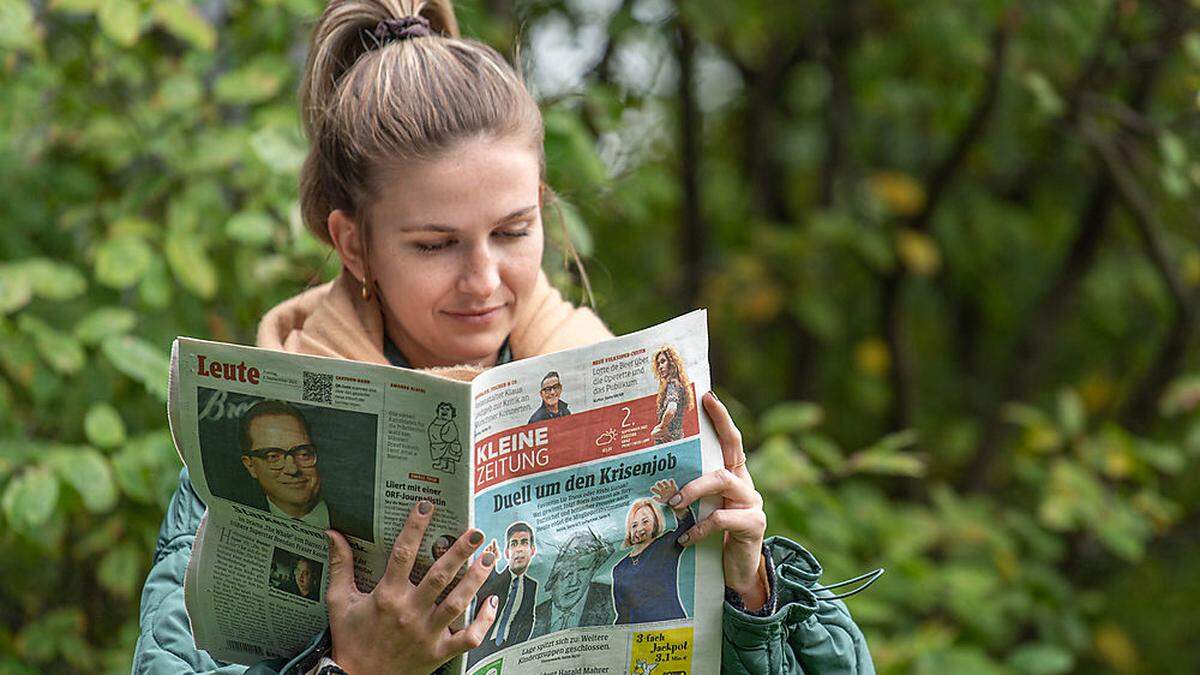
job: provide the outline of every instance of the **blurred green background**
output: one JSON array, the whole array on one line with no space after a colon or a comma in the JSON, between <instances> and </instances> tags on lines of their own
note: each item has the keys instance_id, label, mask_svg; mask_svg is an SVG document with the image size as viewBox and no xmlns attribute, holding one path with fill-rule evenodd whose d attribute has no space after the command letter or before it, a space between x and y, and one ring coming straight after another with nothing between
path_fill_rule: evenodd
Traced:
<instances>
[{"instance_id":1,"label":"blurred green background","mask_svg":"<svg viewBox=\"0 0 1200 675\"><path fill-rule=\"evenodd\" d=\"M1200 3L1195 0L920 0L737 1L593 0L518 3L490 0L457 5L464 31L519 57L546 113L548 177L562 201L549 215L555 238L571 237L583 255L600 314L621 333L702 305L710 307L715 381L744 432L774 532L797 538L825 562L828 582L886 565L884 580L850 601L882 673L1200 673L1200 353ZM252 343L256 320L270 305L335 272L337 262L302 230L296 205L297 173L305 152L295 101L308 32L323 3L311 0L0 0L0 673L128 672L140 589L179 464L165 429L164 398L169 342L178 334ZM558 247L546 266L578 300L583 284Z\"/></svg>"}]
</instances>

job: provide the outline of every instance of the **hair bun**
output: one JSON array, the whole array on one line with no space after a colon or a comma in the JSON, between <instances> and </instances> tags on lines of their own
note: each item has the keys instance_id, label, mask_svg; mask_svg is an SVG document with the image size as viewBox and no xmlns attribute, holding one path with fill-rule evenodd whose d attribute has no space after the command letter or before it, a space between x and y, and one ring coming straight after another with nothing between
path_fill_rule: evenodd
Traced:
<instances>
[{"instance_id":1,"label":"hair bun","mask_svg":"<svg viewBox=\"0 0 1200 675\"><path fill-rule=\"evenodd\" d=\"M397 19L382 19L370 33L380 46L393 41L399 41L413 38L426 37L432 34L430 20L417 15L412 15Z\"/></svg>"}]
</instances>

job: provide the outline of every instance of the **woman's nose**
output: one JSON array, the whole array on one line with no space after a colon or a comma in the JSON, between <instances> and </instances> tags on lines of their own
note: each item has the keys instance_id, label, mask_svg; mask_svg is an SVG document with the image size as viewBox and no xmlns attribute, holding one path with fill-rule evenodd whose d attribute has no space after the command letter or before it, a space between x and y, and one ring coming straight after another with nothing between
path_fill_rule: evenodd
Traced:
<instances>
[{"instance_id":1,"label":"woman's nose","mask_svg":"<svg viewBox=\"0 0 1200 675\"><path fill-rule=\"evenodd\" d=\"M486 298L491 296L500 285L500 278L498 261L487 242L473 247L469 250L458 284L460 292L477 297Z\"/></svg>"}]
</instances>

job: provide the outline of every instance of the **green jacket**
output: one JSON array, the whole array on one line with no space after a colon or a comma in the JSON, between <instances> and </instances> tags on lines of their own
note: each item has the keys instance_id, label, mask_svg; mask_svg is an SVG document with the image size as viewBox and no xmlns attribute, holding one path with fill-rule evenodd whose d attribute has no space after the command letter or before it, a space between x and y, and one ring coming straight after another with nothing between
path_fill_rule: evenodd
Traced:
<instances>
[{"instance_id":1,"label":"green jacket","mask_svg":"<svg viewBox=\"0 0 1200 675\"><path fill-rule=\"evenodd\" d=\"M727 675L788 674L824 675L829 674L863 675L875 673L863 634L852 619L844 603L817 585L822 570L815 558L798 544L775 536L767 541L775 612L765 616L751 615L726 602L724 607L722 672ZM160 530L153 565L143 588L140 615L140 632L133 663L132 673L201 673L241 675L302 674L313 665L315 654L326 637L317 635L307 649L289 661L265 661L250 667L219 663L194 645L183 599L183 582L195 532L206 508L194 491L185 468Z\"/></svg>"}]
</instances>

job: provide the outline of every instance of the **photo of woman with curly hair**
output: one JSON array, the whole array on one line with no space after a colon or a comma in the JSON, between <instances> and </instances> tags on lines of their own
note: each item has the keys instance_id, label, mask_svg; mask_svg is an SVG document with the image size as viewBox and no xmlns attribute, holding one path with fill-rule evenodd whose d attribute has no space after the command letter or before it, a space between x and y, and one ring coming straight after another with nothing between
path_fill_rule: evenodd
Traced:
<instances>
[{"instance_id":1,"label":"photo of woman with curly hair","mask_svg":"<svg viewBox=\"0 0 1200 675\"><path fill-rule=\"evenodd\" d=\"M675 441L683 438L684 414L695 406L691 383L685 372L682 358L673 346L664 346L655 353L651 361L655 375L660 383L657 398L657 412L658 422L651 432L651 437L656 444Z\"/></svg>"}]
</instances>

